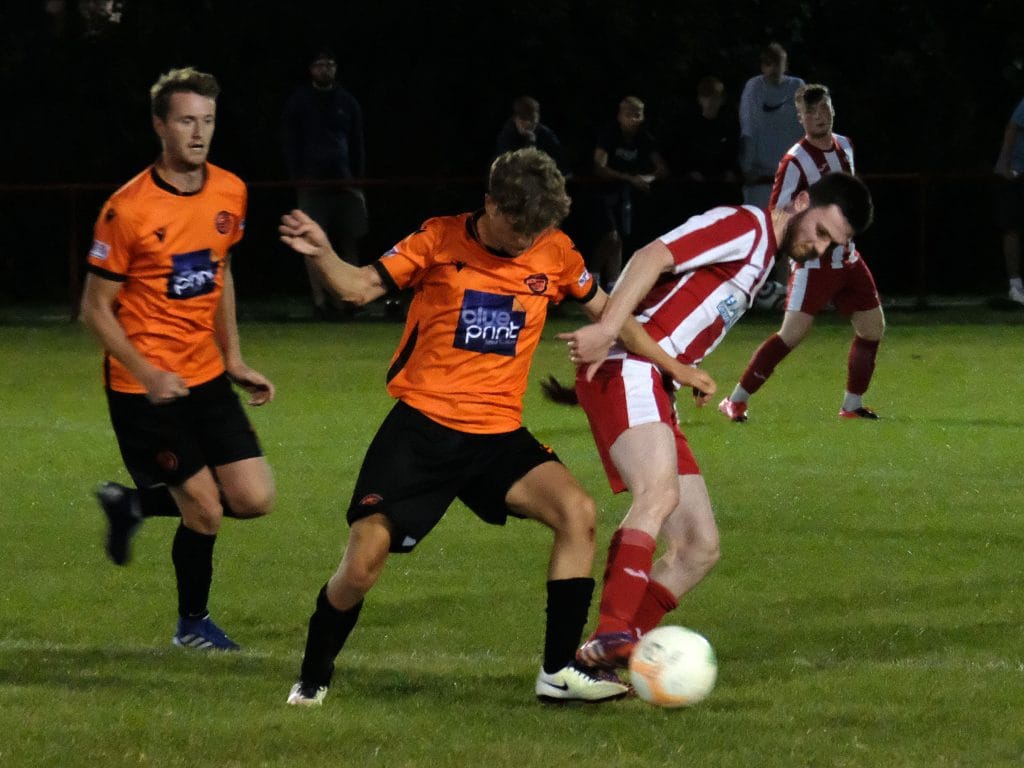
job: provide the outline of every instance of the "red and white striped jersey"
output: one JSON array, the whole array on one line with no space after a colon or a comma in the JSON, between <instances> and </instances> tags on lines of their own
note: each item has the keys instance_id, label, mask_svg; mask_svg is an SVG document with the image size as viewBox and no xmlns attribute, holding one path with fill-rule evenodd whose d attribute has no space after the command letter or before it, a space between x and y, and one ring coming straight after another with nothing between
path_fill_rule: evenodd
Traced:
<instances>
[{"instance_id":1,"label":"red and white striped jersey","mask_svg":"<svg viewBox=\"0 0 1024 768\"><path fill-rule=\"evenodd\" d=\"M774 231L766 210L751 206L722 206L691 218L659 239L672 253L675 265L672 272L664 273L637 307L636 318L667 353L687 364L697 364L719 344L727 332L744 313L771 270L777 248ZM615 349L611 357L625 357L622 349Z\"/></svg>"},{"instance_id":2,"label":"red and white striped jersey","mask_svg":"<svg viewBox=\"0 0 1024 768\"><path fill-rule=\"evenodd\" d=\"M780 162L775 178L769 204L770 209L788 204L801 192L830 172L839 171L855 174L853 145L850 138L834 133L831 150L823 150L812 145L805 137L787 151ZM807 268L842 268L844 262L851 262L859 258L852 240L847 246L837 246L833 251L830 259L815 258L802 265Z\"/></svg>"}]
</instances>

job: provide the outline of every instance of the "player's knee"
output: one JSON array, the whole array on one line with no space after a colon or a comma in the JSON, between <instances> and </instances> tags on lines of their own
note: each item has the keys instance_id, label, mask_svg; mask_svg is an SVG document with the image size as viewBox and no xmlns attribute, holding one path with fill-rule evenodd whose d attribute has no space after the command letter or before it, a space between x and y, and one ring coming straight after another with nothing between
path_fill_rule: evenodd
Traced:
<instances>
[{"instance_id":1,"label":"player's knee","mask_svg":"<svg viewBox=\"0 0 1024 768\"><path fill-rule=\"evenodd\" d=\"M263 487L247 489L245 493L237 495L227 501L231 516L239 518L250 519L264 516L270 513L276 500L276 489L272 485Z\"/></svg>"},{"instance_id":2,"label":"player's knee","mask_svg":"<svg viewBox=\"0 0 1024 768\"><path fill-rule=\"evenodd\" d=\"M710 571L719 561L721 556L720 539L716 532L712 535L701 537L689 544L686 551L687 556L691 563L697 567L704 574Z\"/></svg>"},{"instance_id":3,"label":"player's knee","mask_svg":"<svg viewBox=\"0 0 1024 768\"><path fill-rule=\"evenodd\" d=\"M365 595L372 589L379 577L382 565L368 559L358 558L347 559L339 573L337 591L339 595Z\"/></svg>"},{"instance_id":4,"label":"player's knee","mask_svg":"<svg viewBox=\"0 0 1024 768\"><path fill-rule=\"evenodd\" d=\"M584 539L591 542L595 540L596 532L596 505L592 498L581 490L563 498L558 517L558 527L565 533L577 539Z\"/></svg>"},{"instance_id":5,"label":"player's knee","mask_svg":"<svg viewBox=\"0 0 1024 768\"><path fill-rule=\"evenodd\" d=\"M223 518L224 508L219 499L214 497L204 498L198 498L192 497L179 504L183 520L189 528L203 534L212 535L218 533Z\"/></svg>"},{"instance_id":6,"label":"player's knee","mask_svg":"<svg viewBox=\"0 0 1024 768\"><path fill-rule=\"evenodd\" d=\"M666 555L670 558L672 567L681 570L686 570L700 574L701 578L713 569L720 559L721 555L719 536L716 531L700 536L683 539L669 540Z\"/></svg>"},{"instance_id":7,"label":"player's knee","mask_svg":"<svg viewBox=\"0 0 1024 768\"><path fill-rule=\"evenodd\" d=\"M678 484L673 476L670 482L659 483L634 492L630 512L631 524L635 525L645 521L651 524L659 524L667 518L678 505L680 498Z\"/></svg>"}]
</instances>

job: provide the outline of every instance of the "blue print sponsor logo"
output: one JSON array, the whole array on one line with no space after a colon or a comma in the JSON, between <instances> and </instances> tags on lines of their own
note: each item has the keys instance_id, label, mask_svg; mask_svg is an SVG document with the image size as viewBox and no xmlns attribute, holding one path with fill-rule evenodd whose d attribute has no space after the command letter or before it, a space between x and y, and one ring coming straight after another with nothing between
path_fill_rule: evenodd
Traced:
<instances>
[{"instance_id":1,"label":"blue print sponsor logo","mask_svg":"<svg viewBox=\"0 0 1024 768\"><path fill-rule=\"evenodd\" d=\"M591 275L585 267L577 281L578 287L583 288L591 277Z\"/></svg>"},{"instance_id":2,"label":"blue print sponsor logo","mask_svg":"<svg viewBox=\"0 0 1024 768\"><path fill-rule=\"evenodd\" d=\"M199 251L172 255L172 272L168 278L167 297L171 299L186 299L211 293L215 290L216 284L215 280L217 271L219 265L212 260L212 254L210 248Z\"/></svg>"},{"instance_id":3,"label":"blue print sponsor logo","mask_svg":"<svg viewBox=\"0 0 1024 768\"><path fill-rule=\"evenodd\" d=\"M717 304L717 310L725 325L726 329L730 328L739 318L742 314L745 305L739 301L735 295L731 295Z\"/></svg>"},{"instance_id":4,"label":"blue print sponsor logo","mask_svg":"<svg viewBox=\"0 0 1024 768\"><path fill-rule=\"evenodd\" d=\"M515 356L519 333L525 324L526 312L514 297L471 290L466 290L464 296L454 342L456 348L477 352Z\"/></svg>"}]
</instances>

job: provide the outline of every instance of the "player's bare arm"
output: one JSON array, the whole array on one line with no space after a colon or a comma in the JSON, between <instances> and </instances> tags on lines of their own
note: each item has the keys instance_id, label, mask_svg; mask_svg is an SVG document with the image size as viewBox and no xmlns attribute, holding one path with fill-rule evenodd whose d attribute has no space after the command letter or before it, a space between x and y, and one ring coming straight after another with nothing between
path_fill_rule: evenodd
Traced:
<instances>
[{"instance_id":1,"label":"player's bare arm","mask_svg":"<svg viewBox=\"0 0 1024 768\"><path fill-rule=\"evenodd\" d=\"M626 317L618 337L624 348L631 353L649 360L670 376L682 386L692 387L698 406L703 406L716 391L717 385L709 374L699 369L683 364L666 352L651 337L635 319L632 315ZM608 295L599 290L593 299L582 307L595 322L599 319L610 301ZM586 372L586 379L590 381L607 356L607 348L599 360L591 361ZM570 360L576 364L581 364L573 339L569 338ZM561 334L559 338L572 337L574 334Z\"/></svg>"},{"instance_id":2,"label":"player's bare arm","mask_svg":"<svg viewBox=\"0 0 1024 768\"><path fill-rule=\"evenodd\" d=\"M607 151L599 147L594 151L594 169L595 173L598 177L610 180L625 182L643 191L648 191L650 187L650 181L654 178L646 179L640 175L635 175L627 173L611 168L608 164L609 157Z\"/></svg>"},{"instance_id":3,"label":"player's bare arm","mask_svg":"<svg viewBox=\"0 0 1024 768\"><path fill-rule=\"evenodd\" d=\"M114 312L121 283L89 274L86 278L81 307L81 320L97 338L106 351L119 361L146 387L148 400L156 404L169 402L190 393L184 382L177 374L156 368L135 348L126 335Z\"/></svg>"},{"instance_id":4,"label":"player's bare arm","mask_svg":"<svg viewBox=\"0 0 1024 768\"><path fill-rule=\"evenodd\" d=\"M241 355L239 334L237 327L235 293L229 255L224 262L224 284L215 319L215 336L225 363L227 374L234 383L247 391L250 395L248 405L257 406L270 402L274 398L275 388L271 381L259 372L247 365Z\"/></svg>"},{"instance_id":5,"label":"player's bare arm","mask_svg":"<svg viewBox=\"0 0 1024 768\"><path fill-rule=\"evenodd\" d=\"M279 229L280 239L292 249L312 260L323 276L328 286L341 300L360 305L366 304L384 295L388 290L373 266L356 267L338 258L322 228L306 214L297 209L283 215Z\"/></svg>"},{"instance_id":6,"label":"player's bare arm","mask_svg":"<svg viewBox=\"0 0 1024 768\"><path fill-rule=\"evenodd\" d=\"M637 305L648 293L662 273L671 270L674 263L671 253L664 244L656 240L634 253L620 277L611 295L600 311L599 319L594 323L557 337L569 342L571 351L575 353L574 362L590 364L604 360L612 344L622 332L623 327L631 317Z\"/></svg>"}]
</instances>

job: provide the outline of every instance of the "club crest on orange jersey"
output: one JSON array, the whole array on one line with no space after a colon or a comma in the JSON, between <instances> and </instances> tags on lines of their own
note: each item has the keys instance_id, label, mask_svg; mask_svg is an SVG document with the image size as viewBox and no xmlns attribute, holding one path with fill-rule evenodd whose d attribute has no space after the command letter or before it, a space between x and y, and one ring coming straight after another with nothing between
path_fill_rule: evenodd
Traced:
<instances>
[{"instance_id":1,"label":"club crest on orange jersey","mask_svg":"<svg viewBox=\"0 0 1024 768\"><path fill-rule=\"evenodd\" d=\"M217 213L215 219L215 225L217 232L223 235L228 234L232 228L234 220L234 215L227 211L222 210Z\"/></svg>"},{"instance_id":2,"label":"club crest on orange jersey","mask_svg":"<svg viewBox=\"0 0 1024 768\"><path fill-rule=\"evenodd\" d=\"M533 294L542 294L547 290L549 282L547 276L543 274L534 274L525 278L524 282Z\"/></svg>"}]
</instances>

